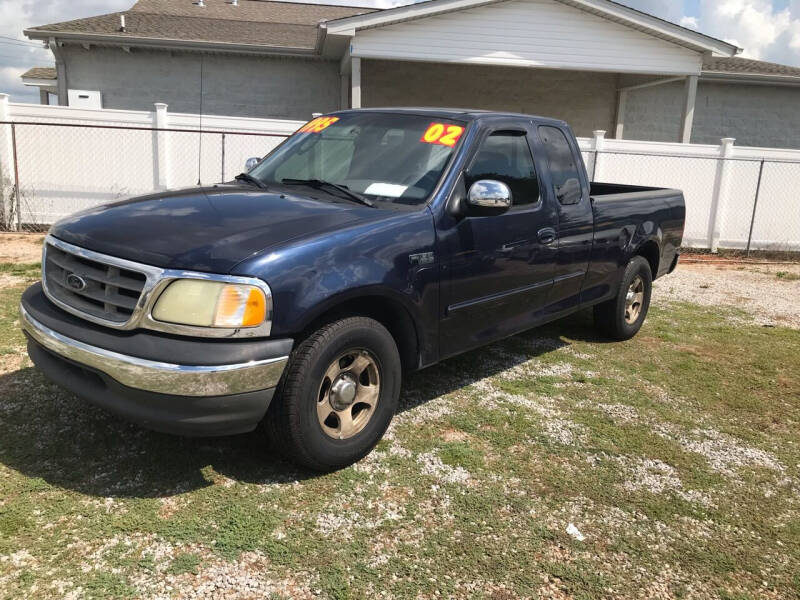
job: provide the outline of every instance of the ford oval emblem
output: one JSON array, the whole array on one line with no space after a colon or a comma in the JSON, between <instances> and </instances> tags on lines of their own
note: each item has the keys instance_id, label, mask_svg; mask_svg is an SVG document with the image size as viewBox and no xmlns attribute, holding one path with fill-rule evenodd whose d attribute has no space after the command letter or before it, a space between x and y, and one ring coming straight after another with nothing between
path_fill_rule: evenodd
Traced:
<instances>
[{"instance_id":1,"label":"ford oval emblem","mask_svg":"<svg viewBox=\"0 0 800 600\"><path fill-rule=\"evenodd\" d=\"M68 287L75 291L80 291L84 290L87 286L87 282L81 277L73 273L67 274L66 281Z\"/></svg>"}]
</instances>

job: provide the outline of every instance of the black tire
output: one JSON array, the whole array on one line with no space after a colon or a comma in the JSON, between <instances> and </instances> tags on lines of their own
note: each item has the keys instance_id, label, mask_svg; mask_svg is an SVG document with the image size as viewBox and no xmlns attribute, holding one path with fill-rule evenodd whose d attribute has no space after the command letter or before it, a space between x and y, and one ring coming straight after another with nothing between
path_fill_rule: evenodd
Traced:
<instances>
[{"instance_id":1,"label":"black tire","mask_svg":"<svg viewBox=\"0 0 800 600\"><path fill-rule=\"evenodd\" d=\"M380 440L389 425L398 405L401 380L401 361L395 341L386 328L376 321L365 317L350 317L324 325L301 342L294 351L263 423L272 446L290 461L316 471L331 471L353 464L368 454ZM378 400L368 421L359 432L346 439L335 439L324 431L317 414L318 397L329 366L341 355L354 349L366 351L374 361L379 377Z\"/></svg>"},{"instance_id":2,"label":"black tire","mask_svg":"<svg viewBox=\"0 0 800 600\"><path fill-rule=\"evenodd\" d=\"M641 328L646 318L650 303L652 288L652 275L650 266L647 260L640 256L636 256L631 259L626 268L616 297L594 307L594 323L604 333L613 339L621 341L633 338ZM629 289L638 276L643 285L643 297L637 318L629 323L626 317L626 301Z\"/></svg>"}]
</instances>

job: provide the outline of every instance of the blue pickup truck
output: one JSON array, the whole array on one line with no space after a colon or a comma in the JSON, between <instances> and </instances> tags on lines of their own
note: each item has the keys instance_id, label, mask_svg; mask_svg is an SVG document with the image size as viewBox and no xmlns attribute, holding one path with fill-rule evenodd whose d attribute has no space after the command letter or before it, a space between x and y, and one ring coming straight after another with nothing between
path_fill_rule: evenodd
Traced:
<instances>
[{"instance_id":1,"label":"blue pickup truck","mask_svg":"<svg viewBox=\"0 0 800 600\"><path fill-rule=\"evenodd\" d=\"M364 457L385 433L398 404L402 375L593 305L596 325L615 340L631 339L641 327L649 307L652 281L676 268L685 219L685 202L679 190L590 183L575 136L565 122L525 115L463 110L376 109L335 112L312 120L232 182L141 197L87 210L54 224L44 244L42 281L26 290L19 309L31 359L51 380L93 403L151 429L187 435L229 435L261 429L274 448L293 461L315 470L339 469Z\"/></svg>"}]
</instances>

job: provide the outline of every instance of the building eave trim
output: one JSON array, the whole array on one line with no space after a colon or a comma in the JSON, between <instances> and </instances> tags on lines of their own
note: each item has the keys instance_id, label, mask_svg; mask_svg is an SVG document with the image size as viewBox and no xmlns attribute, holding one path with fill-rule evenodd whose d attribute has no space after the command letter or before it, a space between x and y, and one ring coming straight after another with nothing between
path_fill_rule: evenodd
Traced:
<instances>
[{"instance_id":1,"label":"building eave trim","mask_svg":"<svg viewBox=\"0 0 800 600\"><path fill-rule=\"evenodd\" d=\"M703 71L700 79L707 80L715 80L732 82L743 82L780 83L788 85L800 85L800 76L796 75L767 74L751 73L737 73L713 71Z\"/></svg>"},{"instance_id":2,"label":"building eave trim","mask_svg":"<svg viewBox=\"0 0 800 600\"><path fill-rule=\"evenodd\" d=\"M21 77L23 84L27 86L42 87L57 87L58 79L48 79L25 77Z\"/></svg>"},{"instance_id":3,"label":"building eave trim","mask_svg":"<svg viewBox=\"0 0 800 600\"><path fill-rule=\"evenodd\" d=\"M46 39L55 38L61 42L84 42L119 46L204 51L250 54L305 56L312 56L317 54L316 48L284 47L253 44L238 44L232 43L174 39L168 38L131 37L103 34L92 34L76 32L61 32L37 30L25 30L24 34L32 39Z\"/></svg>"}]
</instances>

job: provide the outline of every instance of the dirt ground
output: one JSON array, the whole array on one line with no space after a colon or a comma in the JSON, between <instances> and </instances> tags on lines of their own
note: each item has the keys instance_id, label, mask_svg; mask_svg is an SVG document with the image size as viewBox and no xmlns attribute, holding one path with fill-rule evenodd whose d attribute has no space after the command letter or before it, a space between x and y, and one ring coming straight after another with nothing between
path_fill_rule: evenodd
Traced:
<instances>
[{"instance_id":1,"label":"dirt ground","mask_svg":"<svg viewBox=\"0 0 800 600\"><path fill-rule=\"evenodd\" d=\"M657 303L660 299L687 302L700 305L738 308L747 314L747 319L764 326L782 326L800 329L800 263L763 264L743 262L716 264L705 262L693 263L686 261L674 273L659 280L654 284L653 302Z\"/></svg>"},{"instance_id":2,"label":"dirt ground","mask_svg":"<svg viewBox=\"0 0 800 600\"><path fill-rule=\"evenodd\" d=\"M41 261L42 244L45 236L42 234L32 234L0 233L0 263L36 263Z\"/></svg>"}]
</instances>

